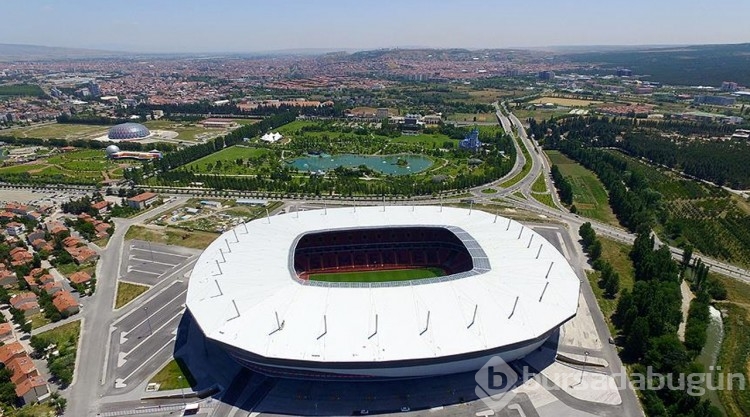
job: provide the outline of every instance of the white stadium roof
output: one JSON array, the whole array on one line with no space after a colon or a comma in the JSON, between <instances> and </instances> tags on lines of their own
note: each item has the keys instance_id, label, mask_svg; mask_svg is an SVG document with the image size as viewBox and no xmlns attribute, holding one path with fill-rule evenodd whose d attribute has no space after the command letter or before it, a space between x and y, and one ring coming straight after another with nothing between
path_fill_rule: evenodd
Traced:
<instances>
[{"instance_id":1,"label":"white stadium roof","mask_svg":"<svg viewBox=\"0 0 750 417\"><path fill-rule=\"evenodd\" d=\"M442 357L486 350L539 338L575 315L577 309L580 280L562 254L537 233L517 222L480 211L431 206L380 206L318 210L286 214L255 220L222 235L205 250L194 267L189 284L187 306L204 333L209 338L265 358L317 362L379 362ZM476 241L486 255L485 268L477 268L476 251L467 245L475 260L475 271L437 279L372 285L361 283L339 285L299 280L291 269L290 256L299 237L307 232L389 226L443 227L468 233L470 242Z\"/></svg>"}]
</instances>

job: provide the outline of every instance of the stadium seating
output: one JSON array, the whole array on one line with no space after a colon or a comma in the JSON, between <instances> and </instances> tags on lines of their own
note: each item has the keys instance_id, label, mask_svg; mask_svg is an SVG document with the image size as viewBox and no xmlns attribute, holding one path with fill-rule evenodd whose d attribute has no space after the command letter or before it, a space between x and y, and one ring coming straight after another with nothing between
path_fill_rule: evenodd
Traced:
<instances>
[{"instance_id":1,"label":"stadium seating","mask_svg":"<svg viewBox=\"0 0 750 417\"><path fill-rule=\"evenodd\" d=\"M434 227L400 227L384 229L360 229L322 232L307 234L300 239L295 248L294 259L294 268L299 277L305 279L311 274L323 273L399 269L433 267L442 269L447 274L453 274L473 269L472 258L465 246L452 232L444 228Z\"/></svg>"}]
</instances>

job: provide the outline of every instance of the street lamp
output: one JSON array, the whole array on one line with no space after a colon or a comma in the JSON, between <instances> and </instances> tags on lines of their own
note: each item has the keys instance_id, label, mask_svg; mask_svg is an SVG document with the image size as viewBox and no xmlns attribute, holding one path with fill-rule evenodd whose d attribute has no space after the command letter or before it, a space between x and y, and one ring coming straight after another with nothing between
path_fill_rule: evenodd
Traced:
<instances>
[{"instance_id":1,"label":"street lamp","mask_svg":"<svg viewBox=\"0 0 750 417\"><path fill-rule=\"evenodd\" d=\"M179 375L181 376L178 376L179 384L180 386L183 403L184 406L186 404L184 390L182 383L183 376Z\"/></svg>"},{"instance_id":2,"label":"street lamp","mask_svg":"<svg viewBox=\"0 0 750 417\"><path fill-rule=\"evenodd\" d=\"M152 335L152 329L148 312L148 307L146 306L143 307L146 316L146 320L148 327L149 331L149 335Z\"/></svg>"},{"instance_id":3,"label":"street lamp","mask_svg":"<svg viewBox=\"0 0 750 417\"><path fill-rule=\"evenodd\" d=\"M583 382L582 381L584 375L585 367L587 364L587 360L589 353L590 352L586 351L584 353L585 358L584 359L584 364L581 371L581 375L580 379L579 384Z\"/></svg>"}]
</instances>

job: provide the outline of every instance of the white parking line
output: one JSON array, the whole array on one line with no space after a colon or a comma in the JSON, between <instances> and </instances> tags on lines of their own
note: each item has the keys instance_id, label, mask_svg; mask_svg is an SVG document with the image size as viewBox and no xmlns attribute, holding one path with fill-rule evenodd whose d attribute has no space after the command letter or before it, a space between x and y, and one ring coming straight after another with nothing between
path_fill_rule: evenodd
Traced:
<instances>
[{"instance_id":1,"label":"white parking line","mask_svg":"<svg viewBox=\"0 0 750 417\"><path fill-rule=\"evenodd\" d=\"M152 331L148 336L144 338L135 346L127 352L120 352L121 357L123 358L129 355L133 352L139 348L152 337L158 334L160 330L169 325L174 319L182 316L185 310L180 310L177 314L165 321L163 325ZM118 367L121 366L118 362Z\"/></svg>"},{"instance_id":2,"label":"white parking line","mask_svg":"<svg viewBox=\"0 0 750 417\"><path fill-rule=\"evenodd\" d=\"M174 267L180 264L179 262L175 264L171 263L155 261L156 260L145 259L133 257L131 257L130 260L134 260L139 261L146 263L165 265L170 267Z\"/></svg>"},{"instance_id":3,"label":"white parking line","mask_svg":"<svg viewBox=\"0 0 750 417\"><path fill-rule=\"evenodd\" d=\"M193 255L184 255L175 253L159 251L155 250L150 250L146 248L133 247L132 246L131 251L140 251L150 253L154 253L183 258L188 258Z\"/></svg>"},{"instance_id":4,"label":"white parking line","mask_svg":"<svg viewBox=\"0 0 750 417\"><path fill-rule=\"evenodd\" d=\"M184 281L174 281L173 283L157 292L147 299L142 302L141 305L147 304L161 294L173 287L173 286L181 284ZM128 317L135 312L140 311L140 308L134 308L112 323L112 326L115 326L123 320Z\"/></svg>"},{"instance_id":5,"label":"white parking line","mask_svg":"<svg viewBox=\"0 0 750 417\"><path fill-rule=\"evenodd\" d=\"M163 274L163 272L153 272L140 270L129 267L127 273L134 272L142 273L150 275L154 275L158 276Z\"/></svg>"},{"instance_id":6,"label":"white parking line","mask_svg":"<svg viewBox=\"0 0 750 417\"><path fill-rule=\"evenodd\" d=\"M155 357L165 348L169 346L172 342L176 340L176 339L177 338L173 337L162 347L158 350L152 355L144 361L133 371L127 376L126 377L121 379L122 382L126 381L147 364Z\"/></svg>"}]
</instances>

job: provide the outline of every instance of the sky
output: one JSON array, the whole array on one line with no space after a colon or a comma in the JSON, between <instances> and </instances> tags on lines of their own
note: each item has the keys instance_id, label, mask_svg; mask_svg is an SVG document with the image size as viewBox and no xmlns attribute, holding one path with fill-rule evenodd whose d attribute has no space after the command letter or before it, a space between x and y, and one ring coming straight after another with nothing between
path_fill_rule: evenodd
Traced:
<instances>
[{"instance_id":1,"label":"sky","mask_svg":"<svg viewBox=\"0 0 750 417\"><path fill-rule=\"evenodd\" d=\"M746 0L577 0L450 0L274 0L74 0L0 0L0 43L24 44L144 52L254 52L307 49L354 49L359 50L397 47L478 48L538 47L568 45L655 45L730 43L750 42L750 32L741 19L750 15L750 1Z\"/></svg>"}]
</instances>

